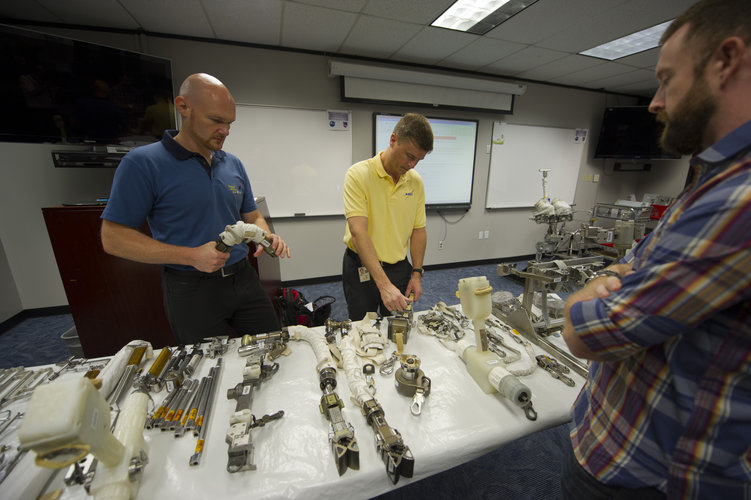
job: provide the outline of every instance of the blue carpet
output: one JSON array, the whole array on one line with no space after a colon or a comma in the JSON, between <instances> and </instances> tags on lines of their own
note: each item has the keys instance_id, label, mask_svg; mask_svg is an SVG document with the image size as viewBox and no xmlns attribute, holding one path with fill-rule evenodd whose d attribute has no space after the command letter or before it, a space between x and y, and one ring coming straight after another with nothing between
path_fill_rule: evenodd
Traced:
<instances>
[{"instance_id":1,"label":"blue carpet","mask_svg":"<svg viewBox=\"0 0 751 500\"><path fill-rule=\"evenodd\" d=\"M66 359L72 355L65 341L61 339L61 335L73 327L74 323L71 314L55 315L27 318L0 336L0 368L9 368L19 366L25 367L56 363Z\"/></svg>"},{"instance_id":2,"label":"blue carpet","mask_svg":"<svg viewBox=\"0 0 751 500\"><path fill-rule=\"evenodd\" d=\"M521 438L476 459L420 481L406 485L375 498L379 500L410 500L428 498L432 500L474 499L554 500L561 499L560 479L563 462L570 446L569 434L569 424L563 424Z\"/></svg>"}]
</instances>

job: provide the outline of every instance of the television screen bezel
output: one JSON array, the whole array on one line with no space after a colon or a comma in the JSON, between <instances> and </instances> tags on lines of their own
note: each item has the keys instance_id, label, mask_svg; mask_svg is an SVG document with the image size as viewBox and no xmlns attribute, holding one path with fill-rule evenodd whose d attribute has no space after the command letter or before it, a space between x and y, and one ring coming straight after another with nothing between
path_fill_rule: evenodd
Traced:
<instances>
[{"instance_id":1,"label":"television screen bezel","mask_svg":"<svg viewBox=\"0 0 751 500\"><path fill-rule=\"evenodd\" d=\"M675 155L667 152L662 149L659 144L659 135L661 131L662 125L656 120L655 115L648 110L648 106L638 105L632 106L606 106L604 110L598 138L593 158L598 159L639 160L661 160L678 159L681 155ZM645 116L650 115L654 120L654 129L655 134L654 141L650 143L648 149L641 148L640 151L631 153L612 151L612 141L610 141L607 151L603 152L606 145L605 138L609 128L613 126L615 112L621 112L622 115L624 110L637 110L642 110Z\"/></svg>"},{"instance_id":2,"label":"television screen bezel","mask_svg":"<svg viewBox=\"0 0 751 500\"><path fill-rule=\"evenodd\" d=\"M165 97L173 104L175 95L172 63L171 59L150 54L44 32L0 22L0 36L16 37L37 40L40 46L49 45L53 50L68 46L70 51L80 50L79 46L86 48L88 54L99 54L105 56L117 57L127 63L138 62L138 70L146 64L157 64L161 71L149 73L151 80L164 77L164 84L157 87L145 87L140 96L145 96L155 88L168 93ZM159 141L161 139L146 133L119 135L114 142L103 137L91 136L75 133L71 130L66 130L65 136L59 135L40 134L38 130L20 130L16 132L9 127L7 131L0 132L0 143L51 144L58 146L84 146L88 148L100 148L104 146L136 146ZM117 67L113 65L99 73L116 71L123 75L126 64ZM170 129L178 125L177 115L172 104ZM7 72L6 78L16 78L18 74ZM142 114L136 115L141 119L149 102L145 101ZM64 114L65 119L69 119L70 111ZM78 88L74 83L66 88ZM18 59L18 68L23 61ZM24 110L25 106L19 105L19 109ZM81 98L77 93L73 98ZM8 89L14 86L8 83ZM34 64L28 60L26 64ZM74 101L66 101L67 105Z\"/></svg>"}]
</instances>

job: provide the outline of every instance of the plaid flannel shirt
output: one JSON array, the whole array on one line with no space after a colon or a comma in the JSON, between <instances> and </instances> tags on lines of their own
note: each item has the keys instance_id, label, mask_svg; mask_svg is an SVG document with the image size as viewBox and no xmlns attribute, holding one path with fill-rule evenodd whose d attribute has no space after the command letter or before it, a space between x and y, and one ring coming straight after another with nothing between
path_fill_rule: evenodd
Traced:
<instances>
[{"instance_id":1,"label":"plaid flannel shirt","mask_svg":"<svg viewBox=\"0 0 751 500\"><path fill-rule=\"evenodd\" d=\"M691 160L692 180L651 234L640 242L624 260L632 262L635 273L622 278L622 288L606 298L580 302L570 308L570 318L579 337L605 361L591 363L588 381L573 406L572 444L580 464L603 483L633 487L657 487L671 498L751 498L751 122L746 123Z\"/></svg>"}]
</instances>

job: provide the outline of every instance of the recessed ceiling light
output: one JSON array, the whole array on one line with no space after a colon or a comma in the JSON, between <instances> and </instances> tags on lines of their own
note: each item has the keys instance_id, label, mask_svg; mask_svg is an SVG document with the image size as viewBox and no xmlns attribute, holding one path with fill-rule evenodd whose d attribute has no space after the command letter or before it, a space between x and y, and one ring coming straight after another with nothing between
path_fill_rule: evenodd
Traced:
<instances>
[{"instance_id":1,"label":"recessed ceiling light","mask_svg":"<svg viewBox=\"0 0 751 500\"><path fill-rule=\"evenodd\" d=\"M657 25L631 34L584 51L579 52L579 54L605 59L610 61L650 49L659 46L659 41L662 35L673 20L670 20Z\"/></svg>"},{"instance_id":2,"label":"recessed ceiling light","mask_svg":"<svg viewBox=\"0 0 751 500\"><path fill-rule=\"evenodd\" d=\"M535 3L537 0L458 0L430 25L433 26L482 35L505 21L520 11Z\"/></svg>"}]
</instances>

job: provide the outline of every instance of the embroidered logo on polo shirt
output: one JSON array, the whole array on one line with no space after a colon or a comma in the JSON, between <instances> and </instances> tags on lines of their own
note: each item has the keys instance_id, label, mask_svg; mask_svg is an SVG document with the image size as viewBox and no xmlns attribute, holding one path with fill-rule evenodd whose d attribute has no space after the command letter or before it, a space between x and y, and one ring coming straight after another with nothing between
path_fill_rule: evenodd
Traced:
<instances>
[{"instance_id":1,"label":"embroidered logo on polo shirt","mask_svg":"<svg viewBox=\"0 0 751 500\"><path fill-rule=\"evenodd\" d=\"M414 194L413 190L412 192L407 192L406 191L405 196L413 196L413 192Z\"/></svg>"},{"instance_id":2,"label":"embroidered logo on polo shirt","mask_svg":"<svg viewBox=\"0 0 751 500\"><path fill-rule=\"evenodd\" d=\"M236 195L237 195L239 191L237 186L232 185L228 185L228 187L233 194Z\"/></svg>"}]
</instances>

